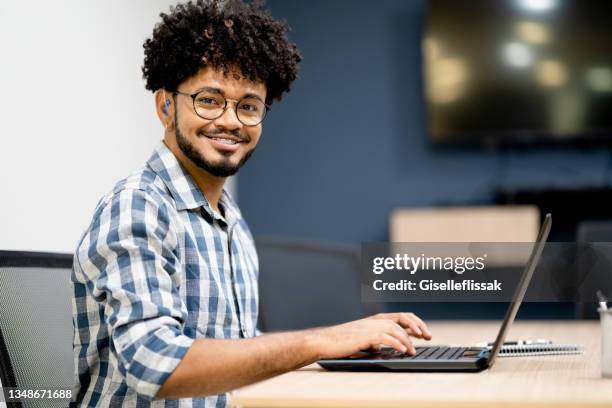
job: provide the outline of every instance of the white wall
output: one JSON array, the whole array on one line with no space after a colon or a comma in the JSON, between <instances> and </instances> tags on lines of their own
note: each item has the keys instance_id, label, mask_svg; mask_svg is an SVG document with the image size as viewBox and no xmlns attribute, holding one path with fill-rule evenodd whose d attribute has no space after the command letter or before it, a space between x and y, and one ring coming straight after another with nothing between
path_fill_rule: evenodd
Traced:
<instances>
[{"instance_id":1,"label":"white wall","mask_svg":"<svg viewBox=\"0 0 612 408\"><path fill-rule=\"evenodd\" d=\"M113 183L143 163L162 136L161 126L157 122L151 93L145 91L140 69L143 57L142 43L150 34L160 11L167 10L170 0L56 0L15 1L1 0L0 5L0 149L0 249L13 249L72 252L81 232L86 226L97 200Z\"/></svg>"},{"instance_id":2,"label":"white wall","mask_svg":"<svg viewBox=\"0 0 612 408\"><path fill-rule=\"evenodd\" d=\"M98 199L118 180L143 164L164 134L155 114L152 94L145 90L141 74L143 55L142 43L151 33L161 11L167 11L173 0L0 0L0 251L9 249L72 252L81 233L88 223ZM234 182L228 187L235 194Z\"/></svg>"},{"instance_id":3,"label":"white wall","mask_svg":"<svg viewBox=\"0 0 612 408\"><path fill-rule=\"evenodd\" d=\"M15 1L1 0L0 5L0 138L0 249L12 249L72 252L80 234L87 224L97 201L115 182L143 164L163 135L155 114L152 94L144 89L141 71L143 56L142 43L151 33L161 11L167 11L171 0L55 0Z\"/></svg>"}]
</instances>

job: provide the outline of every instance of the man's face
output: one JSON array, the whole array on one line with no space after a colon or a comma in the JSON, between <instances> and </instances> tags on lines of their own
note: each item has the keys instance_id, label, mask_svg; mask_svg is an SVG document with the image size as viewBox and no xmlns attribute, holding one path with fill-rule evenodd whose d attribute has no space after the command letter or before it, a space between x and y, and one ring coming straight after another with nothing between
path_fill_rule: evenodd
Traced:
<instances>
[{"instance_id":1,"label":"man's face","mask_svg":"<svg viewBox=\"0 0 612 408\"><path fill-rule=\"evenodd\" d=\"M193 94L205 89L228 99L227 108L220 117L210 120L198 116L194 110L193 99L188 96L180 94L175 95L175 129L177 144L185 156L201 169L217 177L225 177L235 174L251 155L259 140L262 129L261 123L255 126L246 126L238 120L234 102L248 96L257 97L264 102L266 97L266 88L263 83L253 82L231 72L226 77L222 71L207 66L178 87L178 91L185 94Z\"/></svg>"}]
</instances>

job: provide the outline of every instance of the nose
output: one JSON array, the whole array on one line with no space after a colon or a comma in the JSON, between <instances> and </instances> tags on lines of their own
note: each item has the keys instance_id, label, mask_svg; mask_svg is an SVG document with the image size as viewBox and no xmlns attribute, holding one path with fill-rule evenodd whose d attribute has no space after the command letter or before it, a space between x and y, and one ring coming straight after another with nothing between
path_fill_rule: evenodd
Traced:
<instances>
[{"instance_id":1,"label":"nose","mask_svg":"<svg viewBox=\"0 0 612 408\"><path fill-rule=\"evenodd\" d=\"M214 121L217 126L222 127L229 130L233 130L242 128L243 124L237 119L236 106L237 102L228 100L226 109L221 116Z\"/></svg>"}]
</instances>

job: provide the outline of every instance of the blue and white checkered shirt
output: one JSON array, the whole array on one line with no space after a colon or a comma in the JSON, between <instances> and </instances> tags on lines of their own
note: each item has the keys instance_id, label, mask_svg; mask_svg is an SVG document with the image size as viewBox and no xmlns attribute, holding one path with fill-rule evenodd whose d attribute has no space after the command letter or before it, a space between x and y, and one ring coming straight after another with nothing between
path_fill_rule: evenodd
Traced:
<instances>
[{"instance_id":1,"label":"blue and white checkered shirt","mask_svg":"<svg viewBox=\"0 0 612 408\"><path fill-rule=\"evenodd\" d=\"M76 401L81 406L106 407L112 406L149 407L224 407L228 405L227 395L189 399L152 401L161 386L173 371L196 338L230 338L255 336L258 306L257 288L258 260L252 236L236 205L224 190L219 204L223 211L223 216L213 210L191 177L180 165L173 153L162 142L144 167L120 182L98 204L91 223L81 239L76 251L72 276L73 288L74 357L76 368Z\"/></svg>"}]
</instances>

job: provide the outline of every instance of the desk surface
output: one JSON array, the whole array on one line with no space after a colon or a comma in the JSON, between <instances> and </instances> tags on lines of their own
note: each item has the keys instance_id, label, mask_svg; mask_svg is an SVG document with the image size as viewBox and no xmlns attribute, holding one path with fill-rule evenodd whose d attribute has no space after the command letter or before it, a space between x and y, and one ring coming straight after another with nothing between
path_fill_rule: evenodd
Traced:
<instances>
[{"instance_id":1,"label":"desk surface","mask_svg":"<svg viewBox=\"0 0 612 408\"><path fill-rule=\"evenodd\" d=\"M507 339L528 338L546 338L558 343L576 343L585 347L585 354L571 355L498 358L492 368L479 373L433 373L327 372L315 364L235 391L231 395L231 402L234 407L246 408L281 407L352 407L488 407L492 406L513 407L612 407L612 379L605 379L600 376L600 336L599 322L555 321L532 321L528 322L515 322ZM499 322L434 322L429 323L436 344L468 345L494 338L499 327Z\"/></svg>"}]
</instances>

